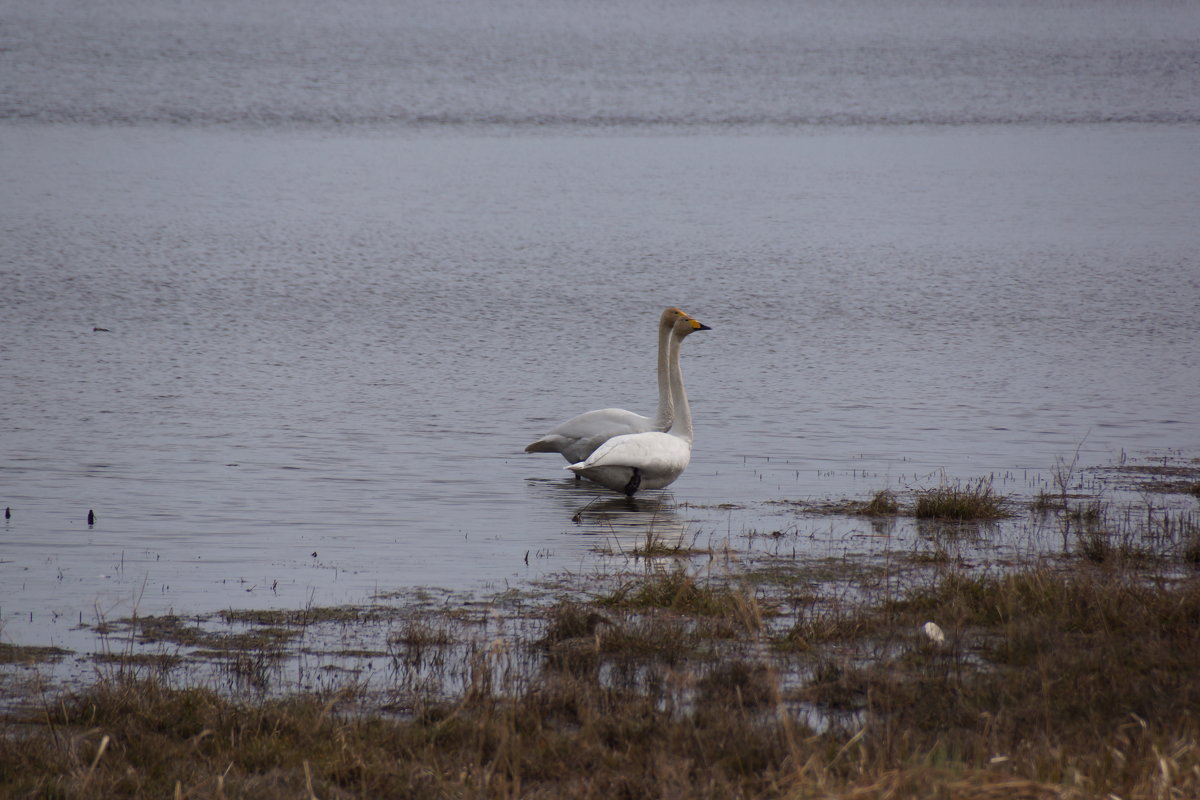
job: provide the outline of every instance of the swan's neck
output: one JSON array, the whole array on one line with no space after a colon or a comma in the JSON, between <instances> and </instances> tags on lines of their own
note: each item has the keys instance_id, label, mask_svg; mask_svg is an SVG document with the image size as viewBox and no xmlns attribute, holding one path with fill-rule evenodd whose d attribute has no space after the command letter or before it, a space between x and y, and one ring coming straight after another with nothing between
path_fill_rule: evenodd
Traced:
<instances>
[{"instance_id":1,"label":"swan's neck","mask_svg":"<svg viewBox=\"0 0 1200 800\"><path fill-rule=\"evenodd\" d=\"M674 423L670 430L670 434L685 440L690 447L693 441L693 424L686 392L683 381L680 365L679 351L683 337L671 336L670 376L671 380L671 392L673 396L675 416Z\"/></svg>"},{"instance_id":2,"label":"swan's neck","mask_svg":"<svg viewBox=\"0 0 1200 800\"><path fill-rule=\"evenodd\" d=\"M671 429L674 418L674 405L670 369L672 326L665 320L660 325L659 330L657 364L657 376L659 400L656 414L653 425L655 430L664 432Z\"/></svg>"}]
</instances>

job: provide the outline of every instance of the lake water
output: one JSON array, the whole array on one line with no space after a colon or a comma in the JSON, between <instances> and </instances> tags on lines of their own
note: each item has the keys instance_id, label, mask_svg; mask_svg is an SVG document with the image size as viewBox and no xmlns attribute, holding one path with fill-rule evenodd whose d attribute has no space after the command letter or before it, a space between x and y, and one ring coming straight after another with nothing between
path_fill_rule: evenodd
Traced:
<instances>
[{"instance_id":1,"label":"lake water","mask_svg":"<svg viewBox=\"0 0 1200 800\"><path fill-rule=\"evenodd\" d=\"M8 3L0 14L0 376L0 503L13 513L0 529L0 638L17 643L91 647L90 623L129 615L336 604L421 586L489 592L559 572L607 569L605 550L641 538L649 526L706 541L792 527L811 531L822 552L853 545L854 528L800 518L772 501L845 497L987 475L1016 495L1043 489L1057 458L1100 464L1165 452L1200 455L1200 14L1189 3L807 3L464 3L171 3L110 0L98 3ZM683 367L698 431L692 464L676 484L633 504L570 479L562 459L521 449L567 416L612 404L652 413L655 323L663 306L679 305L713 328L683 345Z\"/></svg>"}]
</instances>

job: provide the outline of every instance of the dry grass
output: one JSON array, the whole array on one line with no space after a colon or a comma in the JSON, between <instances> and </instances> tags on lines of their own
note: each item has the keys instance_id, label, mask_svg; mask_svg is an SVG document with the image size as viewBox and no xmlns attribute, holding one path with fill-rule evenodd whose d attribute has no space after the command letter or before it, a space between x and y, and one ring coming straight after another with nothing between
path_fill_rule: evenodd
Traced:
<instances>
[{"instance_id":1,"label":"dry grass","mask_svg":"<svg viewBox=\"0 0 1200 800\"><path fill-rule=\"evenodd\" d=\"M1124 484L1139 491L1168 494L1189 494L1195 497L1200 497L1200 459L1187 459L1178 458L1164 460L1163 464L1131 464L1102 468L1096 471L1102 473L1109 473L1120 477Z\"/></svg>"},{"instance_id":2,"label":"dry grass","mask_svg":"<svg viewBox=\"0 0 1200 800\"><path fill-rule=\"evenodd\" d=\"M73 654L69 651L55 647L33 646L18 646L0 642L0 664L34 663L45 660L57 660Z\"/></svg>"},{"instance_id":3,"label":"dry grass","mask_svg":"<svg viewBox=\"0 0 1200 800\"><path fill-rule=\"evenodd\" d=\"M1101 569L1081 560L1069 568L1035 568L1003 574L939 572L893 596L821 609L810 603L793 629L774 632L748 597L679 572L630 580L601 602L564 600L546 610L542 636L526 644L531 672L510 689L481 680L456 700L416 697L407 716L388 716L354 691L241 701L204 688L171 688L145 671L121 670L80 691L50 698L5 723L0 745L0 795L7 797L109 798L612 797L826 797L1065 798L1200 797L1200 582ZM393 638L404 647L451 647L450 628L408 622ZM824 731L814 731L794 713L803 706L832 716ZM943 646L918 636L919 625L932 618L947 632ZM494 647L473 656L483 668L503 666L504 652ZM807 637L806 649L760 647L799 633Z\"/></svg>"},{"instance_id":4,"label":"dry grass","mask_svg":"<svg viewBox=\"0 0 1200 800\"><path fill-rule=\"evenodd\" d=\"M884 489L876 491L870 500L847 499L835 501L812 502L800 500L782 501L773 501L779 504L795 507L808 514L860 516L893 516L901 514L903 510L894 491Z\"/></svg>"},{"instance_id":5,"label":"dry grass","mask_svg":"<svg viewBox=\"0 0 1200 800\"><path fill-rule=\"evenodd\" d=\"M738 590L721 581L702 578L677 564L673 569L626 581L611 592L598 599L599 604L606 607L630 610L665 609L684 614L713 617L744 617L748 607L754 601Z\"/></svg>"},{"instance_id":6,"label":"dry grass","mask_svg":"<svg viewBox=\"0 0 1200 800\"><path fill-rule=\"evenodd\" d=\"M945 485L918 492L913 513L918 519L940 519L960 522L999 519L1010 516L1008 498L995 492L991 481L986 478L961 484Z\"/></svg>"},{"instance_id":7,"label":"dry grass","mask_svg":"<svg viewBox=\"0 0 1200 800\"><path fill-rule=\"evenodd\" d=\"M1096 498L1070 501L1054 511L1063 539L1065 549L1070 549L1079 556L1096 564L1150 567L1174 564L1195 568L1200 565L1200 522L1193 511L1181 507L1158 506L1150 502L1122 505L1115 505Z\"/></svg>"},{"instance_id":8,"label":"dry grass","mask_svg":"<svg viewBox=\"0 0 1200 800\"><path fill-rule=\"evenodd\" d=\"M878 490L872 498L858 513L869 516L884 516L895 515L900 512L900 507L895 494L888 490Z\"/></svg>"},{"instance_id":9,"label":"dry grass","mask_svg":"<svg viewBox=\"0 0 1200 800\"><path fill-rule=\"evenodd\" d=\"M239 695L165 679L169 667L118 654L91 686L39 693L0 720L0 798L64 798L448 798L931 798L958 800L1200 797L1200 580L1191 566L1200 561L1200 529L1192 515L1120 511L1104 504L1067 504L1056 511L1075 544L1053 561L990 571L937 557L896 576L878 565L781 563L715 575L682 566L554 591L554 602L527 602L498 636L487 611L431 608L306 610L303 616L227 612L226 623L259 629L219 635L181 618L143 618L127 625L139 639L222 651L251 675L298 644L293 629L318 623L385 626L390 685L354 684L330 691ZM999 505L990 484L968 484L953 491ZM13 661L61 655L0 648ZM941 626L944 642L921 633L927 620Z\"/></svg>"},{"instance_id":10,"label":"dry grass","mask_svg":"<svg viewBox=\"0 0 1200 800\"><path fill-rule=\"evenodd\" d=\"M892 490L877 490L870 500L853 500L827 501L816 503L804 501L782 501L811 514L881 517L910 515L920 519L934 519L961 522L996 520L1011 516L1009 497L996 493L990 480L984 479L917 490L913 504L901 504L899 497ZM1057 507L1058 497L1053 495L1045 495L1035 502L1035 508L1044 511Z\"/></svg>"}]
</instances>

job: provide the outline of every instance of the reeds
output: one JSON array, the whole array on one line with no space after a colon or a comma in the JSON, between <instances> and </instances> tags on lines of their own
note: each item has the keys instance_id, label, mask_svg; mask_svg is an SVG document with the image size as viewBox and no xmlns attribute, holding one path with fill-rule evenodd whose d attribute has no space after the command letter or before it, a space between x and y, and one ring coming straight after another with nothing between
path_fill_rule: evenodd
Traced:
<instances>
[{"instance_id":1,"label":"reeds","mask_svg":"<svg viewBox=\"0 0 1200 800\"><path fill-rule=\"evenodd\" d=\"M545 610L544 634L529 642L531 673L512 687L480 680L458 698L425 697L409 715L393 716L365 707L353 690L237 701L209 688L170 688L158 677L121 672L6 721L0 744L0 795L8 797L204 798L365 797L806 797L1186 797L1200 791L1200 627L1200 584L1154 581L1132 572L1099 571L1082 561L1076 567L976 574L945 570L895 596L844 604L813 628L807 650L759 648L788 635L769 626L696 627L718 609L707 604L694 611L565 600ZM402 629L395 641L450 647L446 628ZM932 647L920 628L932 618L946 631L946 643ZM698 631L725 644L673 649ZM688 585L696 576L650 575L647 584ZM622 597L655 595L661 590L626 586ZM475 652L478 660L506 658L495 647ZM564 661L564 647L588 656ZM733 602L719 612L741 618ZM827 722L814 729L811 709Z\"/></svg>"},{"instance_id":2,"label":"reeds","mask_svg":"<svg viewBox=\"0 0 1200 800\"><path fill-rule=\"evenodd\" d=\"M605 607L641 610L656 608L665 609L687 614L705 616L723 616L735 613L744 603L733 588L717 580L706 580L691 572L681 565L676 565L671 569L626 581L598 600Z\"/></svg>"},{"instance_id":3,"label":"reeds","mask_svg":"<svg viewBox=\"0 0 1200 800\"><path fill-rule=\"evenodd\" d=\"M977 480L945 485L917 492L913 515L919 519L939 519L960 522L1002 519L1012 514L1008 509L1008 498L996 492L990 479L982 478Z\"/></svg>"},{"instance_id":4,"label":"reeds","mask_svg":"<svg viewBox=\"0 0 1200 800\"><path fill-rule=\"evenodd\" d=\"M895 491L885 489L876 491L869 500L845 500L834 502L811 503L804 501L788 501L787 504L800 508L806 513L829 515L846 515L876 517L887 517L908 515L921 519L936 519L959 522L988 521L1011 517L1010 498L996 492L990 479L982 478L976 480L942 485L933 488L915 490L912 504L903 504ZM1040 501L1048 509L1057 497L1048 495Z\"/></svg>"},{"instance_id":5,"label":"reeds","mask_svg":"<svg viewBox=\"0 0 1200 800\"><path fill-rule=\"evenodd\" d=\"M133 637L221 655L251 688L284 654L309 645L308 626L381 627L386 643L387 678L351 679L330 690L234 693L171 679L130 651L90 685L30 697L3 718L0 740L0 797L223 798L495 797L898 798L1180 798L1200 795L1200 584L1192 570L1200 560L1200 531L1193 514L1115 509L1107 503L1070 501L1055 512L1074 537L1056 558L986 570L941 557L901 567L838 558L819 564L780 559L748 568L728 559L719 575L681 557L637 561L644 573L578 577L516 607L469 608L415 601L404 607L221 614L226 624L254 629L215 634L195 620L147 617L124 624ZM993 519L1012 505L983 481L918 492L947 520ZM881 492L870 502L879 514L907 513L895 496ZM0 649L22 659L38 658L39 650ZM936 643L924 631L930 620L945 634Z\"/></svg>"},{"instance_id":6,"label":"reeds","mask_svg":"<svg viewBox=\"0 0 1200 800\"><path fill-rule=\"evenodd\" d=\"M894 492L887 490L880 490L875 493L870 501L866 503L858 513L869 516L886 516L900 514L900 506Z\"/></svg>"}]
</instances>

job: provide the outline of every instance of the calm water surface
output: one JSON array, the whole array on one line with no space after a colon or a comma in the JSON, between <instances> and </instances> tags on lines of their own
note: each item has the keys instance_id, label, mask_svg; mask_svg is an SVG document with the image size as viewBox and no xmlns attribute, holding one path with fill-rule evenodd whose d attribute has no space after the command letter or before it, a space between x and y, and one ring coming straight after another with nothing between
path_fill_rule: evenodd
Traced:
<instances>
[{"instance_id":1,"label":"calm water surface","mask_svg":"<svg viewBox=\"0 0 1200 800\"><path fill-rule=\"evenodd\" d=\"M1133 26L1116 6L1059 35L1018 40L1028 22L986 6L991 32L977 33L965 11L927 28L936 7L914 3L899 36L885 36L875 15L820 16L843 50L782 47L801 27L776 4L737 18L745 46L708 50L730 18L720 3L672 28L676 7L651 6L634 70L610 49L545 84L524 45L561 61L576 52L569 34L616 47L624 25L595 26L555 3L525 35L484 49L448 73L414 32L408 58L390 62L363 6L344 18L307 6L301 22L271 27L271 3L253 4L249 30L273 31L259 56L229 8L211 18L169 3L147 17L129 2L113 3L86 40L83 5L61 11L55 26L31 4L6 11L10 89L0 132L0 375L0 504L13 510L0 531L0 637L9 642L89 647L79 623L139 614L348 602L420 586L489 591L557 572L608 568L602 550L640 538L649 525L705 542L794 526L829 533L832 522L799 520L771 500L840 497L992 474L1011 493L1037 492L1057 457L1097 464L1167 450L1200 453L1200 215L1200 126L1179 8L1168 3ZM714 329L685 342L682 361L698 430L692 465L674 486L629 505L570 479L558 457L522 454L523 446L569 415L608 404L653 411L654 324L663 306L680 305ZM417 27L435 41L492 42L472 23L445 19L429 7ZM934 94L919 66L925 47L958 60L953 95ZM1116 31L1135 68L1114 87L1093 42ZM809 539L822 551L856 547L853 529ZM275 70L270 55L298 70L313 57L312 83ZM1057 51L1075 76L1039 81ZM797 105L803 75L823 90ZM751 80L765 69L783 76L777 84Z\"/></svg>"}]
</instances>

